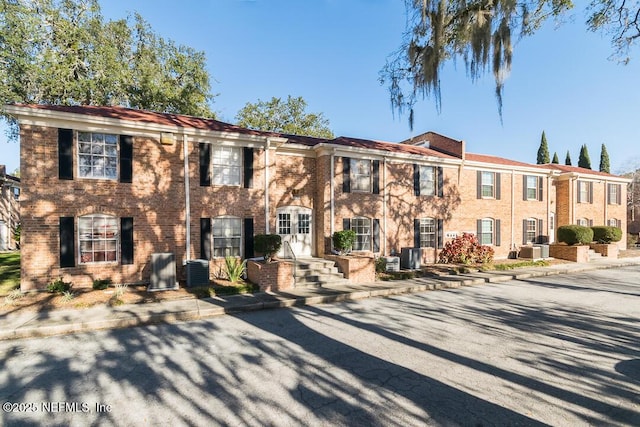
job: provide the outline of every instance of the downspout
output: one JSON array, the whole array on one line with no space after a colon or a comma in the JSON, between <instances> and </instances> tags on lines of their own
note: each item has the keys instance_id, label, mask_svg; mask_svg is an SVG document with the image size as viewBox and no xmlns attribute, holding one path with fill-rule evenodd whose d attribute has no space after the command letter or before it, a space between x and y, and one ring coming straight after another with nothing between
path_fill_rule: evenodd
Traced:
<instances>
[{"instance_id":1,"label":"downspout","mask_svg":"<svg viewBox=\"0 0 640 427\"><path fill-rule=\"evenodd\" d=\"M186 261L189 261L191 259L190 250L191 243L190 222L191 217L190 214L190 189L189 170L188 147L187 135L183 133L183 145L184 165L184 169L185 197L185 214L186 244L185 253Z\"/></svg>"},{"instance_id":2,"label":"downspout","mask_svg":"<svg viewBox=\"0 0 640 427\"><path fill-rule=\"evenodd\" d=\"M513 249L515 245L514 235L515 229L515 171L516 170L512 169L511 174L511 202L511 206L510 237L510 243L509 252ZM523 175L523 179L526 179L525 175Z\"/></svg>"},{"instance_id":3,"label":"downspout","mask_svg":"<svg viewBox=\"0 0 640 427\"><path fill-rule=\"evenodd\" d=\"M386 155L383 159L383 240L383 255L387 255L387 205L388 201L387 192L387 166L386 162L387 158Z\"/></svg>"},{"instance_id":4,"label":"downspout","mask_svg":"<svg viewBox=\"0 0 640 427\"><path fill-rule=\"evenodd\" d=\"M554 243L555 239L555 228L553 231L553 241L551 241L551 231L552 233L551 224L551 176L550 173L547 177L547 227L548 243ZM556 216L554 214L554 227L557 220Z\"/></svg>"},{"instance_id":5,"label":"downspout","mask_svg":"<svg viewBox=\"0 0 640 427\"><path fill-rule=\"evenodd\" d=\"M270 212L269 207L269 153L268 155L270 143L268 137L265 143L265 234L270 234L269 217Z\"/></svg>"},{"instance_id":6,"label":"downspout","mask_svg":"<svg viewBox=\"0 0 640 427\"><path fill-rule=\"evenodd\" d=\"M603 223L604 225L608 225L607 221L608 217L608 199L609 195L608 188L608 182L606 179L604 182L604 195L603 199L604 203L604 210L603 208L604 216Z\"/></svg>"},{"instance_id":7,"label":"downspout","mask_svg":"<svg viewBox=\"0 0 640 427\"><path fill-rule=\"evenodd\" d=\"M575 224L575 205L576 205L574 185L577 180L577 177L572 177L570 180L570 186L569 188L571 204L570 205L571 212L570 213L570 225Z\"/></svg>"},{"instance_id":8,"label":"downspout","mask_svg":"<svg viewBox=\"0 0 640 427\"><path fill-rule=\"evenodd\" d=\"M335 175L335 148L331 155L330 174L331 178L330 179L330 234L332 238L334 231L335 204L334 198L335 194L334 184L335 178L334 173ZM331 248L333 251L333 240L334 239L330 238L331 244Z\"/></svg>"}]
</instances>

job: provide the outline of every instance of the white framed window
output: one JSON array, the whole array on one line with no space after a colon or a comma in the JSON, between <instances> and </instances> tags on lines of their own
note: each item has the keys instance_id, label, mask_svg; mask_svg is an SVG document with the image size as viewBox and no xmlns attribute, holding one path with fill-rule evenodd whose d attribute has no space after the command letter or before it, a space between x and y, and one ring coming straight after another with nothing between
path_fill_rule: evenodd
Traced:
<instances>
[{"instance_id":1,"label":"white framed window","mask_svg":"<svg viewBox=\"0 0 640 427\"><path fill-rule=\"evenodd\" d=\"M109 179L113 180L117 179L118 157L118 136L113 134L86 132L77 132L77 139L78 167L78 175L83 178Z\"/></svg>"},{"instance_id":2,"label":"white framed window","mask_svg":"<svg viewBox=\"0 0 640 427\"><path fill-rule=\"evenodd\" d=\"M362 192L371 192L371 160L356 159L350 158L350 171L351 191Z\"/></svg>"},{"instance_id":3,"label":"white framed window","mask_svg":"<svg viewBox=\"0 0 640 427\"><path fill-rule=\"evenodd\" d=\"M582 181L579 180L577 184L578 186L578 203L592 203L592 182Z\"/></svg>"},{"instance_id":4,"label":"white framed window","mask_svg":"<svg viewBox=\"0 0 640 427\"><path fill-rule=\"evenodd\" d=\"M420 195L435 195L436 184L435 183L436 176L435 167L429 166L420 165L419 175L420 181Z\"/></svg>"},{"instance_id":5,"label":"white framed window","mask_svg":"<svg viewBox=\"0 0 640 427\"><path fill-rule=\"evenodd\" d=\"M608 204L621 204L621 200L620 191L621 187L620 184L608 184L607 186Z\"/></svg>"},{"instance_id":6,"label":"white framed window","mask_svg":"<svg viewBox=\"0 0 640 427\"><path fill-rule=\"evenodd\" d=\"M242 172L242 161L243 153L242 148L238 147L216 146L212 146L213 185L225 185L240 186L241 184Z\"/></svg>"},{"instance_id":7,"label":"white framed window","mask_svg":"<svg viewBox=\"0 0 640 427\"><path fill-rule=\"evenodd\" d=\"M585 227L589 225L589 220L586 218L579 218L577 221L577 225L584 226L586 226Z\"/></svg>"},{"instance_id":8,"label":"white framed window","mask_svg":"<svg viewBox=\"0 0 640 427\"><path fill-rule=\"evenodd\" d=\"M358 217L351 220L351 228L356 234L356 239L353 246L354 251L371 251L371 219L362 217Z\"/></svg>"},{"instance_id":9,"label":"white framed window","mask_svg":"<svg viewBox=\"0 0 640 427\"><path fill-rule=\"evenodd\" d=\"M480 227L478 239L480 244L485 245L494 245L494 220L490 218L485 218L480 221Z\"/></svg>"},{"instance_id":10,"label":"white framed window","mask_svg":"<svg viewBox=\"0 0 640 427\"><path fill-rule=\"evenodd\" d=\"M291 227L291 214L289 213L278 213L278 234L283 235L288 235L292 234Z\"/></svg>"},{"instance_id":11,"label":"white framed window","mask_svg":"<svg viewBox=\"0 0 640 427\"><path fill-rule=\"evenodd\" d=\"M217 217L212 220L213 242L213 257L241 256L242 226L241 219L234 217Z\"/></svg>"},{"instance_id":12,"label":"white framed window","mask_svg":"<svg viewBox=\"0 0 640 427\"><path fill-rule=\"evenodd\" d=\"M481 196L484 198L495 198L495 173L491 172L481 172Z\"/></svg>"},{"instance_id":13,"label":"white framed window","mask_svg":"<svg viewBox=\"0 0 640 427\"><path fill-rule=\"evenodd\" d=\"M99 214L81 216L78 220L78 231L80 264L103 262L118 262L118 249L119 234L118 219L112 216Z\"/></svg>"},{"instance_id":14,"label":"white framed window","mask_svg":"<svg viewBox=\"0 0 640 427\"><path fill-rule=\"evenodd\" d=\"M528 218L527 220L526 218L525 236L525 240L527 244L535 243L536 242L537 230L537 223L538 221L534 218Z\"/></svg>"},{"instance_id":15,"label":"white framed window","mask_svg":"<svg viewBox=\"0 0 640 427\"><path fill-rule=\"evenodd\" d=\"M537 200L538 198L538 177L534 176L527 176L525 177L526 181L526 199L529 200Z\"/></svg>"},{"instance_id":16,"label":"white framed window","mask_svg":"<svg viewBox=\"0 0 640 427\"><path fill-rule=\"evenodd\" d=\"M607 222L607 225L611 227L620 227L620 223L618 219L614 218L609 218Z\"/></svg>"},{"instance_id":17,"label":"white framed window","mask_svg":"<svg viewBox=\"0 0 640 427\"><path fill-rule=\"evenodd\" d=\"M436 220L432 218L420 218L420 247L436 248Z\"/></svg>"}]
</instances>

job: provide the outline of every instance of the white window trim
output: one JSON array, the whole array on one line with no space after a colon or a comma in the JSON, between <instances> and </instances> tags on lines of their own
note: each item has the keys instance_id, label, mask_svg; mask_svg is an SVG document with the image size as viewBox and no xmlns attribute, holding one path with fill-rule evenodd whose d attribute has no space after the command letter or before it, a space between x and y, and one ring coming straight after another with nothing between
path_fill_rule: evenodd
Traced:
<instances>
[{"instance_id":1,"label":"white window trim","mask_svg":"<svg viewBox=\"0 0 640 427\"><path fill-rule=\"evenodd\" d=\"M424 218L420 218L420 247L431 248L436 248L437 242L436 243L437 225L437 219L430 217L426 217ZM423 241L427 240L422 237L427 235L432 235L433 237L432 242L433 240L433 246L423 246ZM432 221L433 232L423 232L423 226L426 227L425 223L428 221Z\"/></svg>"},{"instance_id":2,"label":"white window trim","mask_svg":"<svg viewBox=\"0 0 640 427\"><path fill-rule=\"evenodd\" d=\"M354 158L350 158L350 167L349 171L350 187L350 192L367 193L371 193L373 185L372 184L373 175L372 170L372 160L366 159ZM356 166L358 162L367 162L368 164L367 170L368 170L368 189L361 189L357 188L357 176L364 176L366 175L357 174L356 170L358 170Z\"/></svg>"},{"instance_id":3,"label":"white window trim","mask_svg":"<svg viewBox=\"0 0 640 427\"><path fill-rule=\"evenodd\" d=\"M538 200L539 188L539 180L537 176L531 175L525 175L526 185L526 196L527 200ZM529 186L529 180L530 178L534 180L534 185L533 187ZM529 192L532 188L534 192L534 193L533 197L530 197Z\"/></svg>"},{"instance_id":4,"label":"white window trim","mask_svg":"<svg viewBox=\"0 0 640 427\"><path fill-rule=\"evenodd\" d=\"M78 217L78 229L76 238L78 243L78 263L82 265L103 264L117 264L120 259L120 254L119 252L121 235L118 218L112 215L93 213L95 214L88 214ZM101 239L82 239L81 230L82 232L81 223L82 219L87 219L90 218L105 218L103 219L109 218L113 219L115 223L115 237L110 239L105 238ZM115 242L115 260L87 261L82 261L83 256L82 245L83 242L91 242L92 244L99 241L108 242ZM91 253L95 255L96 250L92 250ZM108 252L106 249L102 252Z\"/></svg>"},{"instance_id":5,"label":"white window trim","mask_svg":"<svg viewBox=\"0 0 640 427\"><path fill-rule=\"evenodd\" d=\"M211 228L211 259L224 259L225 256L215 256L216 249L215 244L216 235L215 237L215 220L230 220L232 219L240 221L239 250L239 255L238 255L241 259L244 255L243 250L244 233L244 229L243 225L242 218L236 216L228 215L212 217ZM221 238L237 238L235 235L230 237L218 237Z\"/></svg>"},{"instance_id":6,"label":"white window trim","mask_svg":"<svg viewBox=\"0 0 640 427\"><path fill-rule=\"evenodd\" d=\"M434 196L436 193L437 182L436 171L436 167L432 166L424 165L419 165L419 177L420 195L430 196ZM431 183L431 188L430 192L427 188L427 183ZM432 179L425 179L429 177Z\"/></svg>"},{"instance_id":7,"label":"white window trim","mask_svg":"<svg viewBox=\"0 0 640 427\"><path fill-rule=\"evenodd\" d=\"M209 167L211 172L211 184L214 186L239 187L243 187L243 182L244 158L243 147L239 147L226 145L220 145L212 144L211 151L211 159ZM238 183L220 183L216 182L216 169L220 167L220 165L216 166L215 160L216 156L216 150L238 150L238 155L239 163L237 166L231 165L225 165L228 167L234 168L238 168Z\"/></svg>"},{"instance_id":8,"label":"white window trim","mask_svg":"<svg viewBox=\"0 0 640 427\"><path fill-rule=\"evenodd\" d=\"M481 181L480 185L481 187L481 195L483 199L495 199L496 195L496 173L487 171L481 171ZM484 184L484 176L491 176L491 184ZM491 187L491 195L484 195L484 187Z\"/></svg>"},{"instance_id":9,"label":"white window trim","mask_svg":"<svg viewBox=\"0 0 640 427\"><path fill-rule=\"evenodd\" d=\"M113 133L96 131L84 131L76 130L74 133L75 146L74 147L75 151L74 156L75 163L77 163L76 172L79 179L100 180L117 181L118 179L120 167L120 158L119 135ZM80 153L80 133L84 133L92 135L100 134L104 136L108 135L111 136L115 136L116 140L116 145L115 143L116 151L115 156L108 156L110 157L114 157L116 162L114 177L100 176L86 176L82 175L81 170L82 165L80 159L81 155L86 156L86 155L93 156L93 154L85 153ZM101 157L107 157L105 154Z\"/></svg>"},{"instance_id":10,"label":"white window trim","mask_svg":"<svg viewBox=\"0 0 640 427\"><path fill-rule=\"evenodd\" d=\"M495 244L495 219L486 217L487 218L481 218L481 222L482 226L480 232L480 236L477 236L480 244L482 245L489 246L494 246ZM490 221L491 225L491 232L490 230L491 238L491 242L489 243L483 243L482 240L482 235L489 234L489 233L485 231L484 227L485 221Z\"/></svg>"},{"instance_id":11,"label":"white window trim","mask_svg":"<svg viewBox=\"0 0 640 427\"><path fill-rule=\"evenodd\" d=\"M357 236L368 236L368 244L369 248L363 248L355 249L355 241L353 251L356 252L369 252L373 250L373 223L372 218L364 217L353 217L351 220L351 228L356 234L356 242L357 240ZM358 234L356 231L355 222L361 220L368 220L369 234Z\"/></svg>"},{"instance_id":12,"label":"white window trim","mask_svg":"<svg viewBox=\"0 0 640 427\"><path fill-rule=\"evenodd\" d=\"M526 218L527 223L527 227L526 234L525 236L527 244L532 244L536 243L536 238L538 234L538 219L534 218ZM530 233L533 233L532 239L528 238ZM530 228L531 224L533 224L532 231Z\"/></svg>"}]
</instances>

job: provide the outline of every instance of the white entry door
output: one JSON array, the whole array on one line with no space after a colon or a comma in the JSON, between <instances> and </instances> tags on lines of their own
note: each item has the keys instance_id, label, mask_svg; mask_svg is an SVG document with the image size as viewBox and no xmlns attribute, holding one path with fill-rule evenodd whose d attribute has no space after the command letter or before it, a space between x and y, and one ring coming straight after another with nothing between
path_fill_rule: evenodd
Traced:
<instances>
[{"instance_id":1,"label":"white entry door","mask_svg":"<svg viewBox=\"0 0 640 427\"><path fill-rule=\"evenodd\" d=\"M292 206L282 207L277 209L277 233L282 237L282 248L278 255L284 258L292 258L291 251L298 257L308 257L312 255L312 210L308 208Z\"/></svg>"}]
</instances>

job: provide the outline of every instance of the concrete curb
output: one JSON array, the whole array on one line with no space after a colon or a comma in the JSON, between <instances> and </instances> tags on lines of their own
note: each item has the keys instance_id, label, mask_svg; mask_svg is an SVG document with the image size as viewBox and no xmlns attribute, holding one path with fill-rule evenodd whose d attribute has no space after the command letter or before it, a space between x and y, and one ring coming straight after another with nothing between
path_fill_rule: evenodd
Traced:
<instances>
[{"instance_id":1,"label":"concrete curb","mask_svg":"<svg viewBox=\"0 0 640 427\"><path fill-rule=\"evenodd\" d=\"M626 260L617 260L604 263L582 264L571 264L559 266L539 267L511 272L482 272L441 277L412 279L401 282L390 282L388 287L380 283L321 289L310 291L311 295L297 295L283 292L255 294L224 299L217 298L198 299L139 305L139 307L123 306L119 308L102 308L71 311L65 314L76 318L67 320L63 314L60 319L40 318L38 314L28 315L16 320L20 324L7 328L0 328L0 340L7 340L42 337L98 330L125 328L152 324L171 323L198 320L229 314L248 312L266 309L275 309L309 305L315 305L423 292L435 290L456 289L465 286L474 286L490 283L501 283L513 280L522 280L553 275L577 273L596 270L625 267L640 265L640 257ZM92 314L96 316L111 316L107 318L91 319L82 318Z\"/></svg>"}]
</instances>

